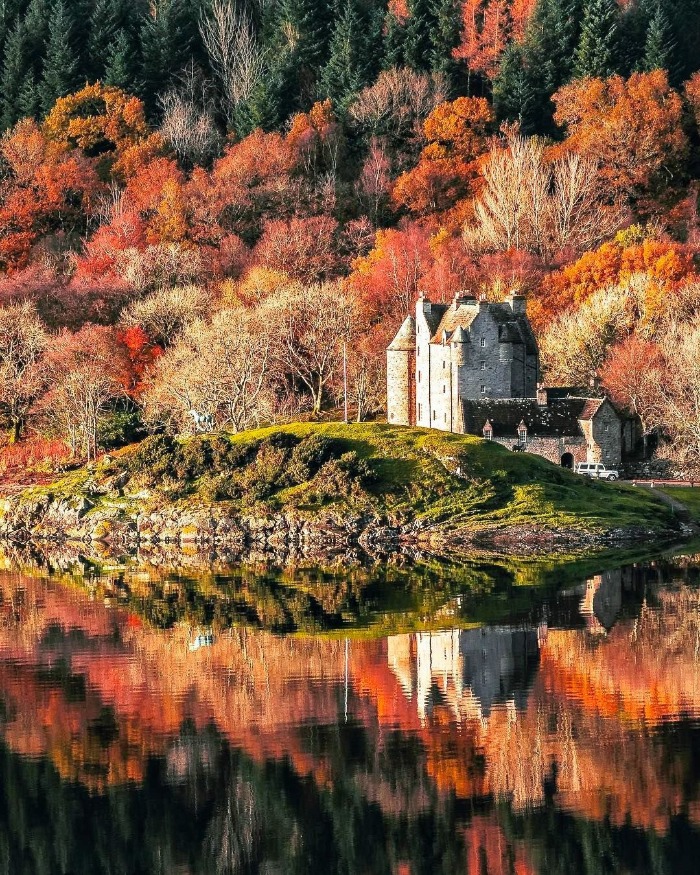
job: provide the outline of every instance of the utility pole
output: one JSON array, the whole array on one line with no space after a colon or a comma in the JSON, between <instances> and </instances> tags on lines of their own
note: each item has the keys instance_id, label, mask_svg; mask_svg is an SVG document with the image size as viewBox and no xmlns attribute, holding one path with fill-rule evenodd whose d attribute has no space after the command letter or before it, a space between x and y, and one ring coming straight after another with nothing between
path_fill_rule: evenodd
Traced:
<instances>
[{"instance_id":1,"label":"utility pole","mask_svg":"<svg viewBox=\"0 0 700 875\"><path fill-rule=\"evenodd\" d=\"M343 340L343 371L344 393L344 423L347 424L349 420L348 415L348 392L347 369L347 341Z\"/></svg>"}]
</instances>

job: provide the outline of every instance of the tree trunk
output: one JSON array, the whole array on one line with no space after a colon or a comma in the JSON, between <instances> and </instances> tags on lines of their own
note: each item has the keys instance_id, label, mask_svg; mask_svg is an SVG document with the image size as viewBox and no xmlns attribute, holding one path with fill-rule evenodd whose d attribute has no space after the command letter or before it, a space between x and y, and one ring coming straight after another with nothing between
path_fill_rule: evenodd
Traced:
<instances>
[{"instance_id":1,"label":"tree trunk","mask_svg":"<svg viewBox=\"0 0 700 875\"><path fill-rule=\"evenodd\" d=\"M14 444L20 441L23 429L23 422L22 418L18 416L19 417L13 417L11 421L11 425L9 433L9 443Z\"/></svg>"}]
</instances>

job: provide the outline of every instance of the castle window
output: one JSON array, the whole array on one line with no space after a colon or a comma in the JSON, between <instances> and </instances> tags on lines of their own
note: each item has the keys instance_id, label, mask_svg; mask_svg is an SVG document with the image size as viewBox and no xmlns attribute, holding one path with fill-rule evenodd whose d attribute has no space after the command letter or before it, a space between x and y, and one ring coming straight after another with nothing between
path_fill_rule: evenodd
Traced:
<instances>
[{"instance_id":1,"label":"castle window","mask_svg":"<svg viewBox=\"0 0 700 875\"><path fill-rule=\"evenodd\" d=\"M527 429L525 425L521 424L518 428L518 437L520 444L527 444Z\"/></svg>"},{"instance_id":2,"label":"castle window","mask_svg":"<svg viewBox=\"0 0 700 875\"><path fill-rule=\"evenodd\" d=\"M443 370L445 369L446 365L445 361L443 360L442 364Z\"/></svg>"},{"instance_id":3,"label":"castle window","mask_svg":"<svg viewBox=\"0 0 700 875\"><path fill-rule=\"evenodd\" d=\"M486 346L486 338L481 336L480 343L481 348L485 348Z\"/></svg>"},{"instance_id":4,"label":"castle window","mask_svg":"<svg viewBox=\"0 0 700 875\"><path fill-rule=\"evenodd\" d=\"M482 371L486 370L486 363L485 361L481 361L480 364L480 368Z\"/></svg>"},{"instance_id":5,"label":"castle window","mask_svg":"<svg viewBox=\"0 0 700 875\"><path fill-rule=\"evenodd\" d=\"M437 411L435 410L433 410L433 420L436 420L437 416Z\"/></svg>"},{"instance_id":6,"label":"castle window","mask_svg":"<svg viewBox=\"0 0 700 875\"><path fill-rule=\"evenodd\" d=\"M488 441L492 440L493 436L493 429L491 423L487 420L483 428L483 437Z\"/></svg>"},{"instance_id":7,"label":"castle window","mask_svg":"<svg viewBox=\"0 0 700 875\"><path fill-rule=\"evenodd\" d=\"M609 424L607 423L605 423L604 427L604 431L607 432L608 432L609 428Z\"/></svg>"},{"instance_id":8,"label":"castle window","mask_svg":"<svg viewBox=\"0 0 700 875\"><path fill-rule=\"evenodd\" d=\"M419 420L422 419L422 404L419 403L418 406L418 418Z\"/></svg>"},{"instance_id":9,"label":"castle window","mask_svg":"<svg viewBox=\"0 0 700 875\"><path fill-rule=\"evenodd\" d=\"M418 372L418 382L421 382L422 376L422 374L420 370Z\"/></svg>"},{"instance_id":10,"label":"castle window","mask_svg":"<svg viewBox=\"0 0 700 875\"><path fill-rule=\"evenodd\" d=\"M443 394L447 393L446 392L446 387L443 383Z\"/></svg>"},{"instance_id":11,"label":"castle window","mask_svg":"<svg viewBox=\"0 0 700 875\"><path fill-rule=\"evenodd\" d=\"M445 411L444 416L444 422L447 423L447 414Z\"/></svg>"},{"instance_id":12,"label":"castle window","mask_svg":"<svg viewBox=\"0 0 700 875\"><path fill-rule=\"evenodd\" d=\"M486 386L482 384L480 387L480 393L482 394L486 394Z\"/></svg>"}]
</instances>

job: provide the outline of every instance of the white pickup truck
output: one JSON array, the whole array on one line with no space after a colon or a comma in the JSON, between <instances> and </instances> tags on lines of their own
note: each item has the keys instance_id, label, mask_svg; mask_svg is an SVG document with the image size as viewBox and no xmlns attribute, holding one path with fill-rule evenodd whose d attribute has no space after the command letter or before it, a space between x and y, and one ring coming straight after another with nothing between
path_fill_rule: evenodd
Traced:
<instances>
[{"instance_id":1,"label":"white pickup truck","mask_svg":"<svg viewBox=\"0 0 700 875\"><path fill-rule=\"evenodd\" d=\"M577 464L575 469L578 474L598 479L605 479L611 481L619 480L619 471L608 468L600 463L591 463L583 462Z\"/></svg>"}]
</instances>

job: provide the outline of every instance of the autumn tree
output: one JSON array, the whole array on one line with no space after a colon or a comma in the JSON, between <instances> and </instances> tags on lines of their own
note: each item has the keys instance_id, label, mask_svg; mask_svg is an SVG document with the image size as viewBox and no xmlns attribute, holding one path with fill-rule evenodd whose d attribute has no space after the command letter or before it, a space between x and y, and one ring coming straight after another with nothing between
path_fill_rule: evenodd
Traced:
<instances>
[{"instance_id":1,"label":"autumn tree","mask_svg":"<svg viewBox=\"0 0 700 875\"><path fill-rule=\"evenodd\" d=\"M416 72L406 68L392 68L380 73L375 83L363 89L349 108L348 113L351 123L371 137L388 137L396 144L420 138L424 121L434 109L446 99L447 87L445 79L441 75Z\"/></svg>"},{"instance_id":2,"label":"autumn tree","mask_svg":"<svg viewBox=\"0 0 700 875\"><path fill-rule=\"evenodd\" d=\"M125 329L136 328L143 330L151 341L165 347L171 345L182 331L191 323L205 319L212 307L211 295L203 288L191 285L187 286L164 287L141 299L135 301L122 313L121 324Z\"/></svg>"},{"instance_id":3,"label":"autumn tree","mask_svg":"<svg viewBox=\"0 0 700 875\"><path fill-rule=\"evenodd\" d=\"M494 146L482 168L483 187L474 209L474 221L465 227L464 237L468 247L477 250L505 251L515 249L527 250L547 261L565 249L581 251L607 237L619 227L622 217L620 210L606 205L597 178L597 163L572 152L552 161L547 160L544 144L534 138L510 137L506 148Z\"/></svg>"},{"instance_id":4,"label":"autumn tree","mask_svg":"<svg viewBox=\"0 0 700 875\"><path fill-rule=\"evenodd\" d=\"M270 357L273 334L254 312L238 309L217 312L210 322L200 319L188 323L176 340L157 361L143 399L146 420L152 424L164 426L171 432L196 431L196 417L210 417L215 429L228 429L236 431L251 427L271 417L273 401L270 382Z\"/></svg>"},{"instance_id":5,"label":"autumn tree","mask_svg":"<svg viewBox=\"0 0 700 875\"><path fill-rule=\"evenodd\" d=\"M566 314L553 321L540 340L540 351L542 366L548 381L555 385L586 387L601 369L613 346L629 333L634 325L634 317L630 311L628 289L615 286L598 290L575 312Z\"/></svg>"},{"instance_id":6,"label":"autumn tree","mask_svg":"<svg viewBox=\"0 0 700 875\"><path fill-rule=\"evenodd\" d=\"M288 221L280 220L271 220L266 223L262 235L253 252L254 260L274 271L283 271L294 279L308 283L328 278L337 266L337 258L334 251L337 222L326 215L308 218L293 218Z\"/></svg>"},{"instance_id":7,"label":"autumn tree","mask_svg":"<svg viewBox=\"0 0 700 875\"><path fill-rule=\"evenodd\" d=\"M50 388L37 406L43 420L45 429L63 438L74 456L81 454L88 462L96 457L98 450L98 436L100 425L113 402L124 396L125 389L131 382L129 362L112 329L88 325L74 334L66 332L55 338L45 358Z\"/></svg>"},{"instance_id":8,"label":"autumn tree","mask_svg":"<svg viewBox=\"0 0 700 875\"><path fill-rule=\"evenodd\" d=\"M565 128L567 136L564 147L599 162L601 181L610 188L613 195L622 195L634 199L653 191L663 182L667 184L681 171L687 153L688 143L682 127L682 103L679 95L669 87L667 75L662 69L647 73L634 73L627 81L616 75L606 79L596 78L573 82L560 89L553 97L556 108L555 121Z\"/></svg>"},{"instance_id":9,"label":"autumn tree","mask_svg":"<svg viewBox=\"0 0 700 875\"><path fill-rule=\"evenodd\" d=\"M350 337L355 310L352 300L344 294L340 285L328 283L309 286L297 284L281 289L266 302L265 313L268 320L268 329L272 332L274 326L274 345L272 351L279 374L289 375L293 382L304 389L311 398L312 414L319 415L322 411L329 385L338 374L342 361L343 342Z\"/></svg>"},{"instance_id":10,"label":"autumn tree","mask_svg":"<svg viewBox=\"0 0 700 875\"><path fill-rule=\"evenodd\" d=\"M645 339L637 334L633 334L612 348L599 372L603 386L614 402L621 408L638 417L641 424L644 444L646 446L648 436L654 426L663 420L663 410L659 409L660 397L656 387L663 381L664 360L661 351L657 343Z\"/></svg>"},{"instance_id":11,"label":"autumn tree","mask_svg":"<svg viewBox=\"0 0 700 875\"><path fill-rule=\"evenodd\" d=\"M476 175L475 159L487 149L487 137L492 129L494 120L493 113L487 101L482 98L470 98L462 97L454 101L440 104L428 116L424 124L424 133L428 142L422 152L417 166L403 174L397 179L392 196L395 202L420 215L443 211L451 207L469 192L470 183Z\"/></svg>"},{"instance_id":12,"label":"autumn tree","mask_svg":"<svg viewBox=\"0 0 700 875\"><path fill-rule=\"evenodd\" d=\"M26 119L4 134L0 143L0 150L5 168L0 184L0 263L7 269L12 270L27 264L31 248L44 234L69 235L85 231L100 187L94 170L88 162L79 155L63 152L46 138L33 120Z\"/></svg>"},{"instance_id":13,"label":"autumn tree","mask_svg":"<svg viewBox=\"0 0 700 875\"><path fill-rule=\"evenodd\" d=\"M42 358L49 342L49 337L32 304L24 303L0 308L0 410L10 427L10 442L15 443L22 435L30 408L45 388L46 374L42 366Z\"/></svg>"}]
</instances>

